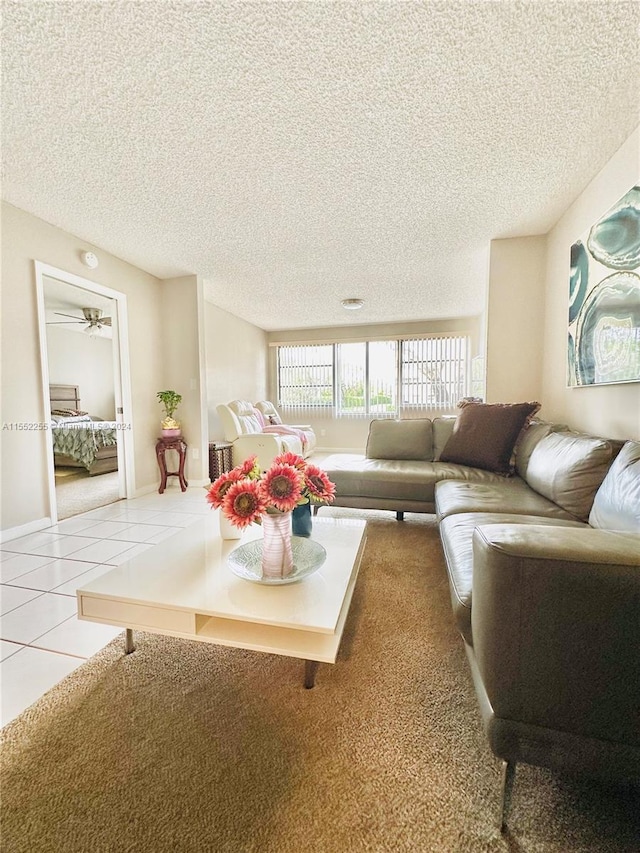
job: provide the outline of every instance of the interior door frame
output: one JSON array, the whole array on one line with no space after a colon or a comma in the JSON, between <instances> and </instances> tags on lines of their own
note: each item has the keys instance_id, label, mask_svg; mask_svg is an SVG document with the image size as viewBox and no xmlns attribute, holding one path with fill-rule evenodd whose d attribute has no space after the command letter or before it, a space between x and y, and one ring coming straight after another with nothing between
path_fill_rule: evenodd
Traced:
<instances>
[{"instance_id":1,"label":"interior door frame","mask_svg":"<svg viewBox=\"0 0 640 853\"><path fill-rule=\"evenodd\" d=\"M45 421L49 420L50 410L49 387L50 382L46 328L46 316L44 286L44 278L49 277L110 299L114 300L116 321L113 327L113 342L114 392L116 412L116 421L119 425L117 447L119 493L121 498L133 497L135 480L132 405L129 348L127 295L85 278L36 260L34 262L38 316L42 383L42 399ZM51 523L55 524L58 520L53 447L52 440L46 441L49 506Z\"/></svg>"}]
</instances>

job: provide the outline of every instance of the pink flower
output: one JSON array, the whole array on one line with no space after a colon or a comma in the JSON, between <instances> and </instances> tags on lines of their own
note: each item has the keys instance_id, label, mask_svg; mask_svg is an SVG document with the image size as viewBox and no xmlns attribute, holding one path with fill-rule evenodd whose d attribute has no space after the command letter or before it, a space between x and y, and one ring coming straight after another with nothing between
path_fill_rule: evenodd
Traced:
<instances>
[{"instance_id":1,"label":"pink flower","mask_svg":"<svg viewBox=\"0 0 640 853\"><path fill-rule=\"evenodd\" d=\"M237 482L245 477L241 472L239 468L234 468L232 471L221 474L211 485L207 491L206 500L216 509L221 507L223 503L226 494L233 483Z\"/></svg>"},{"instance_id":2,"label":"pink flower","mask_svg":"<svg viewBox=\"0 0 640 853\"><path fill-rule=\"evenodd\" d=\"M248 477L251 479L259 479L260 470L257 461L257 456L255 453L234 470L239 470L244 477Z\"/></svg>"},{"instance_id":3,"label":"pink flower","mask_svg":"<svg viewBox=\"0 0 640 853\"><path fill-rule=\"evenodd\" d=\"M294 466L281 464L274 464L264 475L260 483L262 496L266 504L284 512L292 511L301 499L304 482L301 474Z\"/></svg>"},{"instance_id":4,"label":"pink flower","mask_svg":"<svg viewBox=\"0 0 640 853\"><path fill-rule=\"evenodd\" d=\"M306 469L306 463L302 457L292 452L286 452L276 457L273 464L280 464L289 465L304 473Z\"/></svg>"},{"instance_id":5,"label":"pink flower","mask_svg":"<svg viewBox=\"0 0 640 853\"><path fill-rule=\"evenodd\" d=\"M318 502L332 502L335 497L335 485L329 479L326 473L317 466L310 464L306 466L305 481L305 486L310 500Z\"/></svg>"},{"instance_id":6,"label":"pink flower","mask_svg":"<svg viewBox=\"0 0 640 853\"><path fill-rule=\"evenodd\" d=\"M237 481L230 486L224 497L222 505L222 511L226 518L236 526L242 529L253 523L261 523L261 515L266 512L267 506L263 499L259 482L245 478Z\"/></svg>"}]
</instances>

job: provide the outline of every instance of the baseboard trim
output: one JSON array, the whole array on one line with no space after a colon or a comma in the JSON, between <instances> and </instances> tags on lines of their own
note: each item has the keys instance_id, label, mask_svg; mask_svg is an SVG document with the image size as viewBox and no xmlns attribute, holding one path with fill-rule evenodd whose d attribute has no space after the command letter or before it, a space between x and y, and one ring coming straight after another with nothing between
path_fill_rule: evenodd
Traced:
<instances>
[{"instance_id":1,"label":"baseboard trim","mask_svg":"<svg viewBox=\"0 0 640 853\"><path fill-rule=\"evenodd\" d=\"M15 527L0 531L0 541L4 543L30 534L51 527L53 523L51 517L44 517Z\"/></svg>"}]
</instances>

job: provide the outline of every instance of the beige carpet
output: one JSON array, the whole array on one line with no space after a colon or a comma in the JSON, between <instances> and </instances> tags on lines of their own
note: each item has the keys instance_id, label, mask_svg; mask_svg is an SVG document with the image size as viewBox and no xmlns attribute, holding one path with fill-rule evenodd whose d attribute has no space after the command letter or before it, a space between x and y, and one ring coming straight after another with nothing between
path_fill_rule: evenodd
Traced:
<instances>
[{"instance_id":1,"label":"beige carpet","mask_svg":"<svg viewBox=\"0 0 640 853\"><path fill-rule=\"evenodd\" d=\"M391 513L369 513L369 538L338 663L320 666L314 690L302 688L303 663L297 660L139 634L137 652L125 658L118 638L4 729L2 765L3 853L64 853L204 851L219 853L339 853L513 851L638 851L638 800L631 790L524 766L518 769L509 834L502 837L496 827L500 767L486 748L463 648L452 623L448 591L438 535L432 517L412 515L399 524Z\"/></svg>"},{"instance_id":2,"label":"beige carpet","mask_svg":"<svg viewBox=\"0 0 640 853\"><path fill-rule=\"evenodd\" d=\"M62 476L56 473L56 497L58 516L58 521L114 502L120 499L119 491L118 472L114 472L92 476L84 469L69 469L64 469Z\"/></svg>"}]
</instances>

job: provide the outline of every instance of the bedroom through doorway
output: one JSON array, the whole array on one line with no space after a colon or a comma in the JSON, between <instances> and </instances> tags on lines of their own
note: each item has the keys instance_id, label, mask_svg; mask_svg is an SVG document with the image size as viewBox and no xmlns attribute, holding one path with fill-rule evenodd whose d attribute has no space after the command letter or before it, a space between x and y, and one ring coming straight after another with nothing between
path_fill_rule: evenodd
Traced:
<instances>
[{"instance_id":1,"label":"bedroom through doorway","mask_svg":"<svg viewBox=\"0 0 640 853\"><path fill-rule=\"evenodd\" d=\"M118 299L111 297L108 289L83 279L49 268L37 276L41 293L41 333L45 411L49 416L48 445L51 515L53 523L112 503L126 497L123 402L118 341Z\"/></svg>"}]
</instances>

